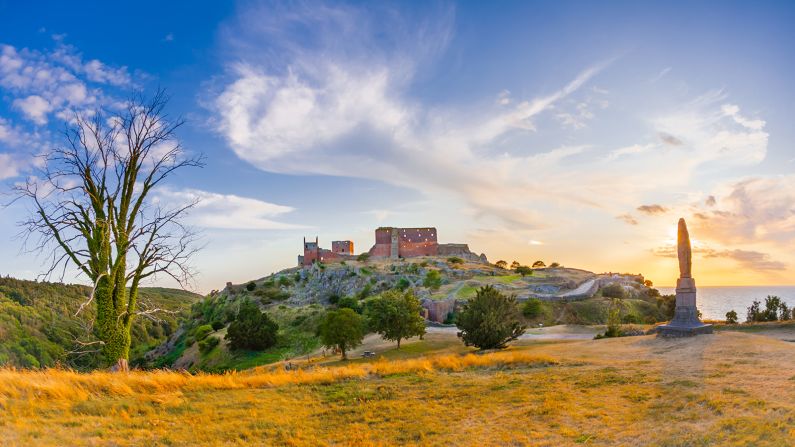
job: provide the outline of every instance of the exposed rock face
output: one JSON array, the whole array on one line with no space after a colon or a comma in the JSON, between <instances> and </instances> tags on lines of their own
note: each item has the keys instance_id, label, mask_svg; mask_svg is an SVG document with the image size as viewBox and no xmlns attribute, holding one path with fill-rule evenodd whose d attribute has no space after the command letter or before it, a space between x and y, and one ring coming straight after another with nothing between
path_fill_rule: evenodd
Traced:
<instances>
[{"instance_id":1,"label":"exposed rock face","mask_svg":"<svg viewBox=\"0 0 795 447\"><path fill-rule=\"evenodd\" d=\"M438 244L438 256L456 256L469 261L488 263L488 261L485 254L478 255L470 251L468 244Z\"/></svg>"},{"instance_id":2,"label":"exposed rock face","mask_svg":"<svg viewBox=\"0 0 795 447\"><path fill-rule=\"evenodd\" d=\"M185 334L185 329L182 327L180 327L172 334L166 342L147 352L144 357L148 361L152 361L158 358L167 354L172 350L173 350L176 344L180 337Z\"/></svg>"},{"instance_id":3,"label":"exposed rock face","mask_svg":"<svg viewBox=\"0 0 795 447\"><path fill-rule=\"evenodd\" d=\"M428 311L427 319L434 322L443 323L447 318L449 314L454 313L457 305L457 300L453 299L437 300L427 299L422 299L421 306Z\"/></svg>"}]
</instances>

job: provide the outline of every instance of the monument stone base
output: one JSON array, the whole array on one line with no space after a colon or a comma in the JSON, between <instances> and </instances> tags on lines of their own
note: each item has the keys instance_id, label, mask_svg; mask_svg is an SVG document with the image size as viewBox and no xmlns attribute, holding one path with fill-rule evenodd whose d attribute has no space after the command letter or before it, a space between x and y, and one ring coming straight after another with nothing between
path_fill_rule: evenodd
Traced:
<instances>
[{"instance_id":1,"label":"monument stone base","mask_svg":"<svg viewBox=\"0 0 795 447\"><path fill-rule=\"evenodd\" d=\"M682 337L693 336L703 334L711 334L713 331L712 325L702 323L698 317L698 312L696 306L696 290L694 278L680 278L677 280L676 297L676 305L674 318L667 325L662 325L657 328L657 335L663 337Z\"/></svg>"}]
</instances>

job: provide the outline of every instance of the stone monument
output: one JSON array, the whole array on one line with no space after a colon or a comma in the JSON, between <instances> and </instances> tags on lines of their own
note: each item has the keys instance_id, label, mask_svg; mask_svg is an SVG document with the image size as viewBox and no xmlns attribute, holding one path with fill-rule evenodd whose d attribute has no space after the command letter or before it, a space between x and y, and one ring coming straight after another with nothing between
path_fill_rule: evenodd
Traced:
<instances>
[{"instance_id":1,"label":"stone monument","mask_svg":"<svg viewBox=\"0 0 795 447\"><path fill-rule=\"evenodd\" d=\"M678 224L677 250L679 263L680 276L677 282L675 316L668 324L659 326L657 330L659 336L668 337L681 337L712 333L712 326L701 322L698 317L698 312L696 306L696 297L697 293L694 279L691 274L692 260L692 252L688 230L684 219L680 218Z\"/></svg>"}]
</instances>

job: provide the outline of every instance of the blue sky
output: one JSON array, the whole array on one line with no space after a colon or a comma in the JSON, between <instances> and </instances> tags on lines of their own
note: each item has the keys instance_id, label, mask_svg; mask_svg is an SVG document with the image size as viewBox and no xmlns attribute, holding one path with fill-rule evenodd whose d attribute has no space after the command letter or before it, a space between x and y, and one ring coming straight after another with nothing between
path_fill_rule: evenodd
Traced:
<instances>
[{"instance_id":1,"label":"blue sky","mask_svg":"<svg viewBox=\"0 0 795 447\"><path fill-rule=\"evenodd\" d=\"M36 156L54 145L69 113L117 103L135 89L166 88L172 97L168 112L188 119L178 138L190 151L207 155L207 166L175 176L160 196L167 200L203 199L189 220L202 231L206 247L196 258L198 290L207 291L294 265L302 237L319 235L324 246L334 239L353 238L359 251L369 248L377 225L438 226L441 242L466 242L492 260L553 261L597 271L641 271L659 284L671 284L676 273L670 245L678 216L687 217L697 247L695 272L704 284L792 284L795 261L795 128L792 124L795 70L795 6L790 2L347 2L196 2L112 4L50 2L35 6L0 0L0 180L8 187L30 175ZM21 251L16 222L26 215L23 203L0 208L0 274L31 278L42 271L43 260Z\"/></svg>"}]
</instances>

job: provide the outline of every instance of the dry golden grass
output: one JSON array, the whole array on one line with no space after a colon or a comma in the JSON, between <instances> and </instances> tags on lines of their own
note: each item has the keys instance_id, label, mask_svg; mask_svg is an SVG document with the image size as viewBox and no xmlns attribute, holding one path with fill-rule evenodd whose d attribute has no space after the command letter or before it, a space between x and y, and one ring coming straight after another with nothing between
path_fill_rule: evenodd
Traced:
<instances>
[{"instance_id":1,"label":"dry golden grass","mask_svg":"<svg viewBox=\"0 0 795 447\"><path fill-rule=\"evenodd\" d=\"M0 437L4 445L445 445L649 445L672 446L728 445L795 445L795 344L750 334L722 333L688 340L659 340L648 337L531 345L485 355L442 355L395 361L380 361L289 372L263 369L229 375L190 375L165 371L116 374L101 372L82 374L66 371L0 371Z\"/></svg>"}]
</instances>

